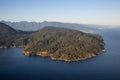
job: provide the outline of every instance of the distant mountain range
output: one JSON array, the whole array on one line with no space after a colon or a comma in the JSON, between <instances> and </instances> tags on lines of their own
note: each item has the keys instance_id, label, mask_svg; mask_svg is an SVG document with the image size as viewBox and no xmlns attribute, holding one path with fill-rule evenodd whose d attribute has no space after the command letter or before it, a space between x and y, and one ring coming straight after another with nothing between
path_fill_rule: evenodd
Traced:
<instances>
[{"instance_id":1,"label":"distant mountain range","mask_svg":"<svg viewBox=\"0 0 120 80\"><path fill-rule=\"evenodd\" d=\"M84 31L92 30L94 29L98 29L102 26L96 25L91 25L83 24L69 23L54 22L50 22L46 21L39 23L41 22L29 22L25 21L17 22L3 21L0 21L1 22L6 24L10 26L15 29L26 31L35 31L40 29L46 26L50 26L61 27L73 29Z\"/></svg>"},{"instance_id":2,"label":"distant mountain range","mask_svg":"<svg viewBox=\"0 0 120 80\"><path fill-rule=\"evenodd\" d=\"M10 26L15 29L25 31L35 31L47 26L62 27L72 29L84 31L96 30L97 28L97 30L102 29L115 27L119 27L117 26L112 26L100 25L88 24L84 24L70 23L55 22L50 22L46 21L39 23L41 22L30 22L24 21L18 22L4 21L0 21L1 22L6 24Z\"/></svg>"}]
</instances>

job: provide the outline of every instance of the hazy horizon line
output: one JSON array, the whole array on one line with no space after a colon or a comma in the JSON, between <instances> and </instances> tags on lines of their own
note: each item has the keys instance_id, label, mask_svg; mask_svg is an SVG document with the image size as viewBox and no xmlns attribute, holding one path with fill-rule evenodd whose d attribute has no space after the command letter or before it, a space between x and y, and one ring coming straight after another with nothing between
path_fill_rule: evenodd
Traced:
<instances>
[{"instance_id":1,"label":"hazy horizon line","mask_svg":"<svg viewBox=\"0 0 120 80\"><path fill-rule=\"evenodd\" d=\"M120 25L115 24L117 25L106 24L102 24L90 23L81 23L75 22L71 22L67 21L69 22L65 21L58 21L50 20L52 21L48 20L38 21L33 20L33 21L22 20L18 21L8 20L0 20L1 23L2 21L9 22L34 22L39 23L48 22L52 22L65 23L73 24L77 24L90 25L95 25L108 26L120 26Z\"/></svg>"}]
</instances>

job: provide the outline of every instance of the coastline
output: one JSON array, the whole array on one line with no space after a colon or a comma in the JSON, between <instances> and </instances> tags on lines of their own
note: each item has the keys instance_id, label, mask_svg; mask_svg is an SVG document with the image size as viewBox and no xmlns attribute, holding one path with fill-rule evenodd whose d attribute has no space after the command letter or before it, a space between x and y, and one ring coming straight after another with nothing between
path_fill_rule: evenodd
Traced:
<instances>
[{"instance_id":1,"label":"coastline","mask_svg":"<svg viewBox=\"0 0 120 80\"><path fill-rule=\"evenodd\" d=\"M0 48L25 48L25 46L8 46L10 47L6 46L0 46Z\"/></svg>"},{"instance_id":2,"label":"coastline","mask_svg":"<svg viewBox=\"0 0 120 80\"><path fill-rule=\"evenodd\" d=\"M23 51L23 53L24 55L29 57L32 56L37 56L44 57L48 57L52 60L54 61L58 61L71 62L75 62L84 60L96 57L98 55L106 52L105 49L102 49L101 51L95 54L91 53L87 54L86 57L82 58L72 59L61 58L60 56L60 58L56 58L52 57L52 54L45 52L38 52L35 54L34 55L29 52L31 51ZM3 48L26 48L22 46L14 47L0 46L1 50Z\"/></svg>"},{"instance_id":3,"label":"coastline","mask_svg":"<svg viewBox=\"0 0 120 80\"><path fill-rule=\"evenodd\" d=\"M87 54L86 56L82 58L72 59L60 58L56 58L52 57L52 54L45 52L40 52L34 55L30 55L32 54L28 51L23 51L23 53L24 55L29 57L30 56L37 56L44 57L48 57L52 60L54 61L58 61L71 62L75 62L84 60L96 57L98 55L106 52L105 49L102 49L100 52L95 54L91 53ZM54 53L53 52L53 54L54 54Z\"/></svg>"}]
</instances>

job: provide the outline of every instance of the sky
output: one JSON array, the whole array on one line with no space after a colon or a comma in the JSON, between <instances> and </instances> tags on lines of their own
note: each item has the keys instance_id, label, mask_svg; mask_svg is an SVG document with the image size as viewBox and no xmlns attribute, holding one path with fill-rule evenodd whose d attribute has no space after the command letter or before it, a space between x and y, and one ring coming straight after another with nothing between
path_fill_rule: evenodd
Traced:
<instances>
[{"instance_id":1,"label":"sky","mask_svg":"<svg viewBox=\"0 0 120 80\"><path fill-rule=\"evenodd\" d=\"M56 21L65 22L76 23L89 24L93 24L110 25L120 25L120 0L0 0L0 20L11 21L17 22L20 21L34 21L38 22L47 21Z\"/></svg>"}]
</instances>

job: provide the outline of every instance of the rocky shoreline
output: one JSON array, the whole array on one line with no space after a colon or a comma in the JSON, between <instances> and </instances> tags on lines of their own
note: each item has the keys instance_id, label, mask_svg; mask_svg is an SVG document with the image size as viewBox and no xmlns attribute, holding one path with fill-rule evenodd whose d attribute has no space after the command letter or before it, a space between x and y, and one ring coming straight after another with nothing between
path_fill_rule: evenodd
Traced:
<instances>
[{"instance_id":1,"label":"rocky shoreline","mask_svg":"<svg viewBox=\"0 0 120 80\"><path fill-rule=\"evenodd\" d=\"M23 54L26 56L35 56L46 57L50 57L52 59L50 60L61 61L70 62L74 62L84 60L95 57L100 54L104 53L105 51L105 49L102 49L101 51L96 54L90 53L88 54L83 58L72 59L72 60L64 58L58 57L60 58L55 58L51 55L54 55L47 52L37 52L36 54L32 54L31 51L23 51ZM12 47L14 46L10 47L4 46L0 46L0 48L24 48L24 46L20 46Z\"/></svg>"},{"instance_id":2,"label":"rocky shoreline","mask_svg":"<svg viewBox=\"0 0 120 80\"><path fill-rule=\"evenodd\" d=\"M58 58L56 58L52 56L54 53L52 54L49 53L44 51L45 52L38 52L34 54L31 53L31 51L25 51L24 49L23 54L26 56L37 56L46 57L50 57L52 61L53 60L54 60L58 61L56 60L61 61L69 62L78 61L84 60L95 57L100 54L105 52L105 49L101 49L101 51L95 54L91 53L88 54L83 58L72 59L72 60L60 57ZM25 46L9 46L11 47L4 46L0 46L0 48L25 48ZM102 45L103 46L106 44Z\"/></svg>"},{"instance_id":3,"label":"rocky shoreline","mask_svg":"<svg viewBox=\"0 0 120 80\"><path fill-rule=\"evenodd\" d=\"M95 57L99 54L101 54L105 52L104 48L103 51L102 49L99 53L95 54L91 53L87 54L84 58L72 59L72 60L64 58L56 58L52 57L52 54L45 52L38 52L38 53L34 55L33 54L31 55L32 54L28 51L23 51L23 54L27 56L35 56L46 57L50 57L52 59L50 60L60 61L71 62L75 62L84 60L89 59Z\"/></svg>"},{"instance_id":4,"label":"rocky shoreline","mask_svg":"<svg viewBox=\"0 0 120 80\"><path fill-rule=\"evenodd\" d=\"M25 48L25 46L8 46L10 47L6 46L0 46L0 48Z\"/></svg>"},{"instance_id":5,"label":"rocky shoreline","mask_svg":"<svg viewBox=\"0 0 120 80\"><path fill-rule=\"evenodd\" d=\"M0 48L9 48L6 46L0 46Z\"/></svg>"}]
</instances>

